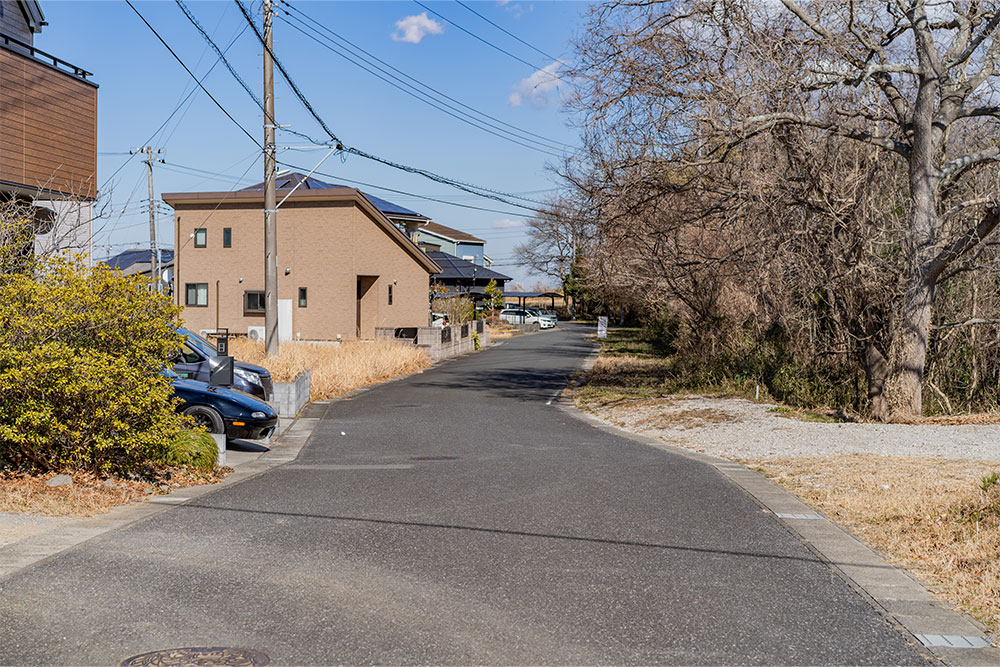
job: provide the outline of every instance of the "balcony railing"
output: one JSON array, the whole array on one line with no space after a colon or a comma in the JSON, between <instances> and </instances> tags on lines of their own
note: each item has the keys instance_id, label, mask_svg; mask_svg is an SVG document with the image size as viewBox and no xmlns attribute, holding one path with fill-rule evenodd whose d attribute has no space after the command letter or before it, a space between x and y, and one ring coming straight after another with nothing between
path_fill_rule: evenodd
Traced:
<instances>
[{"instance_id":1,"label":"balcony railing","mask_svg":"<svg viewBox=\"0 0 1000 667\"><path fill-rule=\"evenodd\" d=\"M0 33L0 41L5 46L9 48L13 46L18 48L13 50L23 50L33 57L47 64L51 63L54 68L81 79L85 80L94 74L85 70L59 58L38 49L33 46L6 34Z\"/></svg>"}]
</instances>

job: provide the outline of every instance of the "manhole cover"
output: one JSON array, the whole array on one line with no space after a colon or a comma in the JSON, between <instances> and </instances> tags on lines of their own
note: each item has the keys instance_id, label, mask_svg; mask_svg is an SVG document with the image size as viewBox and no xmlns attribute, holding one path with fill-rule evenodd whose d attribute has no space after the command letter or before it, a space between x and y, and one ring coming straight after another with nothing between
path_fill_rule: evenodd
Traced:
<instances>
[{"instance_id":1,"label":"manhole cover","mask_svg":"<svg viewBox=\"0 0 1000 667\"><path fill-rule=\"evenodd\" d=\"M269 664L270 658L263 653L249 649L230 647L186 647L153 651L129 657L121 663L121 667L137 667L154 666L158 667L189 666L203 667L224 666L257 667Z\"/></svg>"},{"instance_id":2,"label":"manhole cover","mask_svg":"<svg viewBox=\"0 0 1000 667\"><path fill-rule=\"evenodd\" d=\"M447 461L458 460L460 457L452 456L418 456L414 457L410 457L409 460L414 461Z\"/></svg>"}]
</instances>

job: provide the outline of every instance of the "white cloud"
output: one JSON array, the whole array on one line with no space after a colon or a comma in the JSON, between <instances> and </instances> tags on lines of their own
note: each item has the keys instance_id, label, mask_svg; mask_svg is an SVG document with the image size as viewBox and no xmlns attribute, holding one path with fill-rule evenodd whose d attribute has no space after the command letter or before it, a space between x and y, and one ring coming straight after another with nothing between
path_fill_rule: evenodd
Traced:
<instances>
[{"instance_id":1,"label":"white cloud","mask_svg":"<svg viewBox=\"0 0 1000 667\"><path fill-rule=\"evenodd\" d=\"M518 220L505 219L501 219L492 223L492 228L514 228L523 226L523 222Z\"/></svg>"},{"instance_id":2,"label":"white cloud","mask_svg":"<svg viewBox=\"0 0 1000 667\"><path fill-rule=\"evenodd\" d=\"M501 7L507 12L512 14L515 19L518 19L526 13L534 12L534 4L529 4L527 10L518 2L512 2L512 0L498 0L497 5Z\"/></svg>"},{"instance_id":3,"label":"white cloud","mask_svg":"<svg viewBox=\"0 0 1000 667\"><path fill-rule=\"evenodd\" d=\"M423 38L429 35L443 34L444 30L443 26L433 19L428 17L427 12L423 13L406 17L396 22L396 31L391 34L392 40L416 44L420 43Z\"/></svg>"},{"instance_id":4,"label":"white cloud","mask_svg":"<svg viewBox=\"0 0 1000 667\"><path fill-rule=\"evenodd\" d=\"M508 106L519 107L526 101L537 107L542 107L557 101L559 90L563 84L562 80L558 78L561 61L555 61L549 65L535 72L514 87L514 92L508 96Z\"/></svg>"}]
</instances>

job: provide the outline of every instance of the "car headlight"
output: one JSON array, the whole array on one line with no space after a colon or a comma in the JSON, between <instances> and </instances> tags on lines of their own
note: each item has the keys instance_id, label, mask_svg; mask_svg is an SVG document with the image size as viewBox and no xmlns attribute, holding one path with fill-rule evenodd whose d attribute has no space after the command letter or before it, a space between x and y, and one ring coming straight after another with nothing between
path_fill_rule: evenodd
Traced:
<instances>
[{"instance_id":1,"label":"car headlight","mask_svg":"<svg viewBox=\"0 0 1000 667\"><path fill-rule=\"evenodd\" d=\"M262 383L258 374L238 367L234 367L234 375L248 383L262 387Z\"/></svg>"},{"instance_id":2,"label":"car headlight","mask_svg":"<svg viewBox=\"0 0 1000 667\"><path fill-rule=\"evenodd\" d=\"M252 419L265 419L267 414L261 411L256 411L251 414Z\"/></svg>"}]
</instances>

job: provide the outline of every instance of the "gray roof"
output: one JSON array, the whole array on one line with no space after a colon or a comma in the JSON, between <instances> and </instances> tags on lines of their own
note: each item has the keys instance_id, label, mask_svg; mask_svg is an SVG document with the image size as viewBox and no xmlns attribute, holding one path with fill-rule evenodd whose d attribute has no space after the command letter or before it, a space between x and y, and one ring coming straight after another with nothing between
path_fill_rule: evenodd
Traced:
<instances>
[{"instance_id":1,"label":"gray roof","mask_svg":"<svg viewBox=\"0 0 1000 667\"><path fill-rule=\"evenodd\" d=\"M298 172L280 172L276 178L276 190L291 190L298 185L300 190L311 190L353 188L347 185L326 183ZM424 220L429 218L416 212L378 197L362 192L367 199L386 216L402 216L418 218ZM264 183L262 182L241 189L247 191L264 190Z\"/></svg>"},{"instance_id":2,"label":"gray roof","mask_svg":"<svg viewBox=\"0 0 1000 667\"><path fill-rule=\"evenodd\" d=\"M512 278L489 269L440 251L433 251L426 253L441 267L442 272L434 276L434 280L451 280L466 279L487 280L494 279L498 281L508 281Z\"/></svg>"},{"instance_id":3,"label":"gray roof","mask_svg":"<svg viewBox=\"0 0 1000 667\"><path fill-rule=\"evenodd\" d=\"M150 261L150 249L137 249L135 250L127 250L105 260L102 263L114 269L118 269L127 272L128 268L137 263L143 263L148 265ZM160 250L160 260L162 265L166 265L173 260L173 250Z\"/></svg>"}]
</instances>

